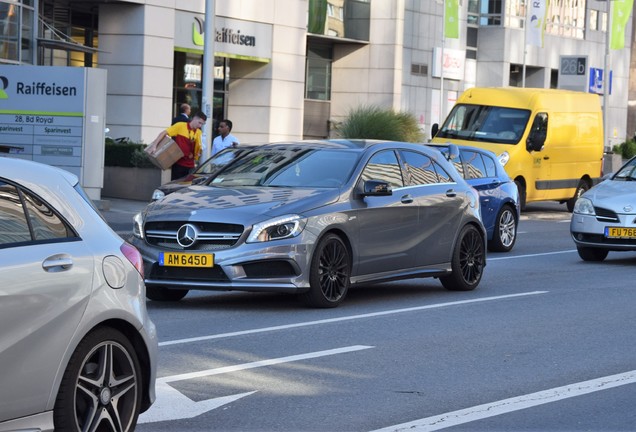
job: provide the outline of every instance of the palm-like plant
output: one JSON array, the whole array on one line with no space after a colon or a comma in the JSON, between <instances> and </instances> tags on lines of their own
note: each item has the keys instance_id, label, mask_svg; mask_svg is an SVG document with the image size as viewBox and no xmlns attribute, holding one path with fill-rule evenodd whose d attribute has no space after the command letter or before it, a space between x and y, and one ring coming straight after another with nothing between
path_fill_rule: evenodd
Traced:
<instances>
[{"instance_id":1,"label":"palm-like plant","mask_svg":"<svg viewBox=\"0 0 636 432\"><path fill-rule=\"evenodd\" d=\"M414 115L406 112L397 112L391 109L382 108L377 106L361 106L350 111L345 119L341 123L336 126L336 131L340 137L352 139L376 139L409 142L423 142L424 136Z\"/></svg>"}]
</instances>

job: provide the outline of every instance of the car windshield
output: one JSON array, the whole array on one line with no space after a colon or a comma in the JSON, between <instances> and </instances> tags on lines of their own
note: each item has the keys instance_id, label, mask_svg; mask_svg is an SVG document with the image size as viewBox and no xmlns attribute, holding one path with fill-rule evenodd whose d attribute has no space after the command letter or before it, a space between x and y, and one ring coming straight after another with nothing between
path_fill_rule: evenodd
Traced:
<instances>
[{"instance_id":1,"label":"car windshield","mask_svg":"<svg viewBox=\"0 0 636 432\"><path fill-rule=\"evenodd\" d=\"M613 179L619 181L636 181L636 157L622 167L616 174Z\"/></svg>"},{"instance_id":2,"label":"car windshield","mask_svg":"<svg viewBox=\"0 0 636 432\"><path fill-rule=\"evenodd\" d=\"M234 187L239 186L296 187L340 187L349 179L358 158L358 153L354 151L344 150L305 148L297 146L255 149L221 170L212 180L210 184L214 186Z\"/></svg>"},{"instance_id":3,"label":"car windshield","mask_svg":"<svg viewBox=\"0 0 636 432\"><path fill-rule=\"evenodd\" d=\"M241 153L245 153L243 149L233 148L229 148L223 150L207 160L194 171L193 174L198 175L205 175L210 174L215 172L232 161L236 158L240 156Z\"/></svg>"},{"instance_id":4,"label":"car windshield","mask_svg":"<svg viewBox=\"0 0 636 432\"><path fill-rule=\"evenodd\" d=\"M504 144L517 144L525 132L531 112L527 110L490 106L461 104L455 106L437 134L437 138L459 139L478 142L488 142Z\"/></svg>"}]
</instances>

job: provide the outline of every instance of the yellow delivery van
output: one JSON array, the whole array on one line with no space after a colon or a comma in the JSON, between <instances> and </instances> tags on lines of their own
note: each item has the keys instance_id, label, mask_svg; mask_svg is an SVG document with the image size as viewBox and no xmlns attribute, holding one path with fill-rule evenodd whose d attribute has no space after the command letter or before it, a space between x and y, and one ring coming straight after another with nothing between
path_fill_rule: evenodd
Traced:
<instances>
[{"instance_id":1,"label":"yellow delivery van","mask_svg":"<svg viewBox=\"0 0 636 432\"><path fill-rule=\"evenodd\" d=\"M604 146L603 139L603 118L599 96L595 94L564 90L505 87L501 88L471 88L462 94L441 127L433 126L433 143L452 143L488 149L497 154L507 173L516 183L519 189L522 211L527 202L552 200L567 203L568 210L572 211L576 198L600 181Z\"/></svg>"}]
</instances>

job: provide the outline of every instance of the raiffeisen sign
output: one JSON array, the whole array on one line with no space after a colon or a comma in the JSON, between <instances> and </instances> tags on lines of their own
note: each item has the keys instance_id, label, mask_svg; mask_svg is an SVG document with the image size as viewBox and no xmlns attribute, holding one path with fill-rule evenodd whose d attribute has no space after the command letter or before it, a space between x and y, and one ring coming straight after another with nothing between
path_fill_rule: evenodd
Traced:
<instances>
[{"instance_id":1,"label":"raiffeisen sign","mask_svg":"<svg viewBox=\"0 0 636 432\"><path fill-rule=\"evenodd\" d=\"M272 25L268 24L234 19L217 16L215 20L215 30L214 47L215 55L262 62L270 62L272 54ZM203 53L204 37L204 17L200 15L176 10L175 36L174 45L177 50Z\"/></svg>"}]
</instances>

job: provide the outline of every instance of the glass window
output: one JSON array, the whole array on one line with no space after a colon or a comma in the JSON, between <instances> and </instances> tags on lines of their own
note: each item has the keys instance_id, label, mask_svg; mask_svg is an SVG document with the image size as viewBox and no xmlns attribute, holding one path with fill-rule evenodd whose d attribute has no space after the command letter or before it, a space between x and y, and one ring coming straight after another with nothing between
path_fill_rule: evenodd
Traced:
<instances>
[{"instance_id":1,"label":"glass window","mask_svg":"<svg viewBox=\"0 0 636 432\"><path fill-rule=\"evenodd\" d=\"M5 245L15 243L19 243L31 241L31 235L20 197L16 188L13 186L0 181L0 245Z\"/></svg>"},{"instance_id":2,"label":"glass window","mask_svg":"<svg viewBox=\"0 0 636 432\"><path fill-rule=\"evenodd\" d=\"M546 7L546 24L545 33L562 36L566 36L580 39L584 38L586 7L586 0L551 0Z\"/></svg>"},{"instance_id":3,"label":"glass window","mask_svg":"<svg viewBox=\"0 0 636 432\"><path fill-rule=\"evenodd\" d=\"M434 184L439 182L439 179L431 158L420 153L408 151L401 152L406 170L407 184L412 185Z\"/></svg>"},{"instance_id":4,"label":"glass window","mask_svg":"<svg viewBox=\"0 0 636 432\"><path fill-rule=\"evenodd\" d=\"M75 234L48 205L35 196L10 184L0 181L0 246L36 241L47 241L57 239L75 238Z\"/></svg>"},{"instance_id":5,"label":"glass window","mask_svg":"<svg viewBox=\"0 0 636 432\"><path fill-rule=\"evenodd\" d=\"M19 26L20 22L19 17L20 8L17 4L0 3L0 59L18 62L19 60Z\"/></svg>"},{"instance_id":6,"label":"glass window","mask_svg":"<svg viewBox=\"0 0 636 432\"><path fill-rule=\"evenodd\" d=\"M477 179L491 176L490 175L480 153L466 150L461 150L461 156L466 167L466 179Z\"/></svg>"},{"instance_id":7,"label":"glass window","mask_svg":"<svg viewBox=\"0 0 636 432\"><path fill-rule=\"evenodd\" d=\"M332 51L331 47L323 46L309 46L306 61L306 82L305 95L306 99L323 100L330 100L331 86L332 62Z\"/></svg>"},{"instance_id":8,"label":"glass window","mask_svg":"<svg viewBox=\"0 0 636 432\"><path fill-rule=\"evenodd\" d=\"M404 182L399 164L395 154L393 151L388 150L379 152L373 155L363 170L361 178L365 181L368 180L379 180L387 182L393 188L404 187Z\"/></svg>"}]
</instances>

